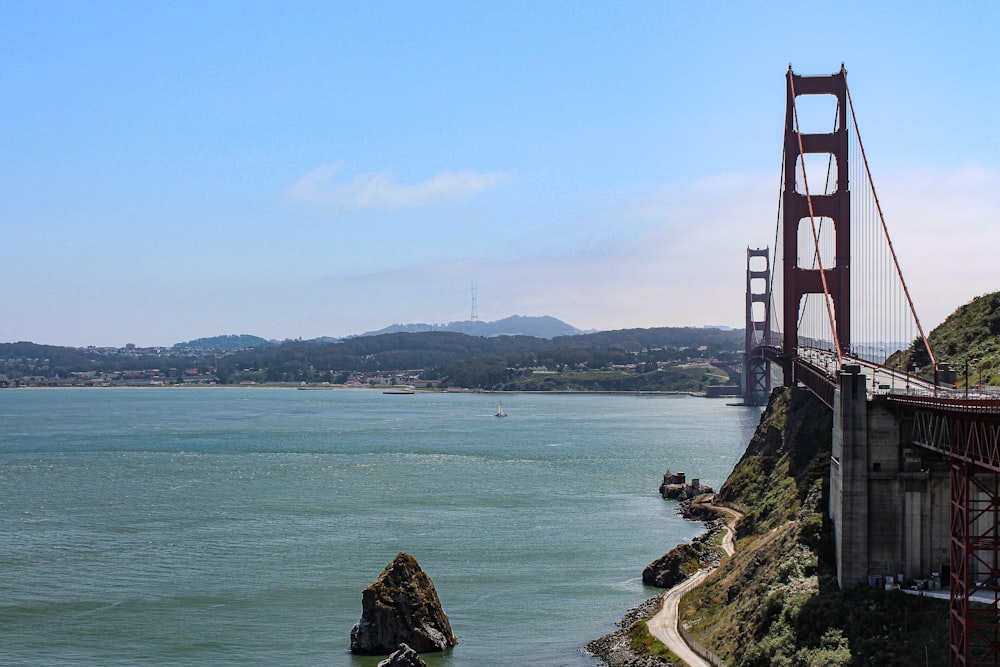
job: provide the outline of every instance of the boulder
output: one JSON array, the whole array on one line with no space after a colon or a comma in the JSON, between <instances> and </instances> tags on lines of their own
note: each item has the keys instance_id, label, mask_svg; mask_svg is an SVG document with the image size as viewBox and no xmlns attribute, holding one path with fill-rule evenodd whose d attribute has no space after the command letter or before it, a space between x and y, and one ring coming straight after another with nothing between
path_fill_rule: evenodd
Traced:
<instances>
[{"instance_id":1,"label":"boulder","mask_svg":"<svg viewBox=\"0 0 1000 667\"><path fill-rule=\"evenodd\" d=\"M388 658L378 663L377 667L427 667L426 663L420 658L417 652L404 643L399 645L398 650L390 655Z\"/></svg>"},{"instance_id":2,"label":"boulder","mask_svg":"<svg viewBox=\"0 0 1000 667\"><path fill-rule=\"evenodd\" d=\"M667 469L663 476L662 482L659 488L659 492L664 499L671 500L685 500L693 498L706 493L713 493L712 488L705 485L700 484L700 480L696 478L692 480L691 484L687 484L686 479L686 474L683 472L673 473Z\"/></svg>"},{"instance_id":3,"label":"boulder","mask_svg":"<svg viewBox=\"0 0 1000 667\"><path fill-rule=\"evenodd\" d=\"M406 644L416 652L441 651L458 643L432 581L422 570L414 557L405 553L399 553L374 582L365 588L362 595L362 618L351 630L351 652L363 654L389 654L402 644Z\"/></svg>"}]
</instances>

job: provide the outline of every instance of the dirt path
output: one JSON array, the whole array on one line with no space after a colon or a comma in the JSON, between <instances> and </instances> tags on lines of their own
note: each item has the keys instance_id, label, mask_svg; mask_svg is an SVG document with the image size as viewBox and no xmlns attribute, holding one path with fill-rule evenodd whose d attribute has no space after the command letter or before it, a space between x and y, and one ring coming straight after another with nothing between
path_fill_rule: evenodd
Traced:
<instances>
[{"instance_id":1,"label":"dirt path","mask_svg":"<svg viewBox=\"0 0 1000 667\"><path fill-rule=\"evenodd\" d=\"M744 515L736 510L724 506L712 504L713 508L725 514L729 517L726 523L726 528L723 537L721 545L727 556L732 556L735 552L735 525L742 519Z\"/></svg>"},{"instance_id":2,"label":"dirt path","mask_svg":"<svg viewBox=\"0 0 1000 667\"><path fill-rule=\"evenodd\" d=\"M689 647L680 634L678 627L679 622L678 613L680 599L689 590L697 586L709 570L699 570L690 577L664 594L662 608L656 615L647 622L650 633L660 641L689 667L713 667ZM735 525L743 516L740 512L726 507L711 505L717 510L727 515L728 519L722 541L722 547L728 557L735 553Z\"/></svg>"},{"instance_id":3,"label":"dirt path","mask_svg":"<svg viewBox=\"0 0 1000 667\"><path fill-rule=\"evenodd\" d=\"M651 634L659 640L689 667L713 667L691 649L680 635L678 628L678 612L680 599L686 592L700 583L707 570L700 570L690 577L664 594L662 609L646 623Z\"/></svg>"}]
</instances>

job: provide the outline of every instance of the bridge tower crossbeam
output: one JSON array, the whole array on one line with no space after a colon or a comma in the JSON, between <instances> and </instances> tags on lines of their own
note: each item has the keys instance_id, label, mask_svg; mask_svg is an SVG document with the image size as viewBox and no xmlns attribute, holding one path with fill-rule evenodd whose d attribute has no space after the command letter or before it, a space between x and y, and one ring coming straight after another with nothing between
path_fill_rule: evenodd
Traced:
<instances>
[{"instance_id":1,"label":"bridge tower crossbeam","mask_svg":"<svg viewBox=\"0 0 1000 667\"><path fill-rule=\"evenodd\" d=\"M833 333L841 352L848 351L851 343L850 308L851 288L850 267L851 245L851 212L848 179L848 115L846 71L843 67L836 74L825 76L804 76L793 73L790 67L786 75L786 116L784 138L784 167L782 200L783 352L784 385L795 386L794 361L798 344L798 322L802 297L809 294L829 295L833 309ZM835 261L832 267L807 268L800 266L799 229L803 222L814 226L818 217L832 220L835 228ZM833 95L837 98L838 110L835 130L831 133L802 133L797 121L796 98L803 95ZM836 191L826 194L808 194L804 174L800 180L800 161L806 154L830 154L836 160ZM805 249L808 257L813 257L814 248ZM797 186L802 183L803 193Z\"/></svg>"}]
</instances>

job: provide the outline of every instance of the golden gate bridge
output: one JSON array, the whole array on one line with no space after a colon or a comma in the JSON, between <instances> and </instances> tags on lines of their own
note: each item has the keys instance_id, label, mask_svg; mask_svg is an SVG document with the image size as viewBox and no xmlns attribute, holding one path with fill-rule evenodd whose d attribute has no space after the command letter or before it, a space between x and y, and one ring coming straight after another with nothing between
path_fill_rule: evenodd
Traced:
<instances>
[{"instance_id":1,"label":"golden gate bridge","mask_svg":"<svg viewBox=\"0 0 1000 667\"><path fill-rule=\"evenodd\" d=\"M844 67L829 76L802 76L789 69L786 75L786 110L778 211L772 245L747 250L746 347L743 377L744 401L755 405L765 402L770 391L773 364L786 387L804 386L834 411L830 514L834 524L838 577L841 587L920 578L935 570L948 583L951 666L1000 665L1000 402L978 391L970 392L967 372L963 389L957 388L957 372L936 358L916 312L895 251L862 142ZM802 107L819 103L830 122L826 127L804 127Z\"/></svg>"}]
</instances>

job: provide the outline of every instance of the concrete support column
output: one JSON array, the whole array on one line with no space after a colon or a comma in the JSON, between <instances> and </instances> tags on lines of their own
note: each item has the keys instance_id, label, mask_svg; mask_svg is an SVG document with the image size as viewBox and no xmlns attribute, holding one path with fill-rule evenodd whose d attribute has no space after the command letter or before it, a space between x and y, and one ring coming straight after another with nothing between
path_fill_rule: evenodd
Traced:
<instances>
[{"instance_id":1,"label":"concrete support column","mask_svg":"<svg viewBox=\"0 0 1000 667\"><path fill-rule=\"evenodd\" d=\"M861 583L867 583L869 558L868 545L868 428L866 390L866 376L862 374L860 366L846 364L840 373L834 400L833 431L831 468L830 515L833 523L838 577L838 581L842 589Z\"/></svg>"}]
</instances>

